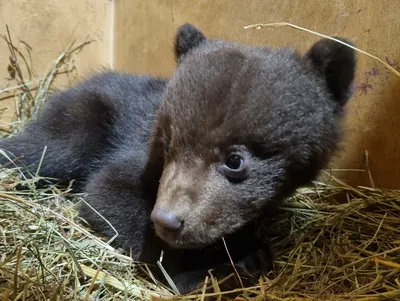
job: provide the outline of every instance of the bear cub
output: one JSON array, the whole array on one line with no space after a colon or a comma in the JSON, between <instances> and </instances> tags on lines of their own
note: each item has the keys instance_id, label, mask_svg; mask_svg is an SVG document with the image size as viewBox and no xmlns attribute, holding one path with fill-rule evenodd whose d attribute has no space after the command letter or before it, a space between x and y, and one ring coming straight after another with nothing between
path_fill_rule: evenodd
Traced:
<instances>
[{"instance_id":1,"label":"bear cub","mask_svg":"<svg viewBox=\"0 0 400 301\"><path fill-rule=\"evenodd\" d=\"M284 199L292 195L297 188L311 183L327 165L341 138L340 124L345 106L351 95L356 63L354 50L329 39L318 40L303 56L291 48L274 49L263 47L253 47L218 39L209 39L194 25L186 24L178 28L174 42L177 67L171 79L106 72L97 75L69 89L53 94L39 118L30 122L18 135L0 141L0 147L14 156L14 164L27 174L36 171L45 148L44 158L40 168L40 176L58 179L63 182L74 180L74 190L87 193L86 202L91 206L81 205L80 214L96 232L109 236L118 235L114 243L132 252L133 259L154 265L164 250L163 265L182 294L200 286L210 270L221 279L233 272L223 238L239 274L249 280L271 269L273 257L267 239L255 236L258 222L272 215ZM6 158L1 158L1 164L11 164Z\"/></svg>"}]
</instances>

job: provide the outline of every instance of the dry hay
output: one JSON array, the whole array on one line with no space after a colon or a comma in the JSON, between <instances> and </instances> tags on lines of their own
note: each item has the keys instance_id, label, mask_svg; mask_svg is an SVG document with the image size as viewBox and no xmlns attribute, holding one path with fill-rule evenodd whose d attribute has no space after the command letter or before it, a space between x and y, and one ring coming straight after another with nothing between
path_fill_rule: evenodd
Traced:
<instances>
[{"instance_id":1,"label":"dry hay","mask_svg":"<svg viewBox=\"0 0 400 301\"><path fill-rule=\"evenodd\" d=\"M94 41L88 39L77 45L75 40L71 40L67 48L59 54L43 77L40 77L35 71L31 57L32 48L25 41L18 41L17 45L23 45L22 49L14 44L8 26L6 26L6 34L0 36L0 40L7 44L9 51L9 62L7 69L9 76L7 79L16 84L0 89L0 102L10 98L14 98L16 107L14 121L0 128L4 135L12 135L17 133L30 120L35 119L43 108L48 98L48 95L57 76L61 74L69 75L75 68L72 63L73 61L73 56L78 54L84 47Z\"/></svg>"},{"instance_id":2,"label":"dry hay","mask_svg":"<svg viewBox=\"0 0 400 301\"><path fill-rule=\"evenodd\" d=\"M274 226L280 232L273 240L280 252L275 263L275 270L262 279L258 286L243 289L243 298L257 297L273 300L398 300L400 296L400 191L363 188L354 189L317 184L312 188L302 189L282 207L281 218ZM0 175L0 254L0 290L5 300L39 300L94 300L100 296L102 300L142 300L157 296L164 297L173 296L172 291L156 283L144 272L146 268L137 269L134 262L120 250L115 250L104 240L93 235L77 215L75 203L83 201L81 195L69 195L68 189L60 190L54 186L44 190L34 190L31 181L22 178L16 169L3 169ZM24 190L15 190L16 184L25 184L28 188ZM182 299L201 299L201 291L199 296L188 296Z\"/></svg>"},{"instance_id":3,"label":"dry hay","mask_svg":"<svg viewBox=\"0 0 400 301\"><path fill-rule=\"evenodd\" d=\"M237 289L240 295L237 299L282 300L304 301L313 300L353 300L364 301L387 300L400 300L400 191L375 189L364 187L350 188L338 182L335 186L318 183L313 187L302 189L285 204L271 227L277 233L270 232L275 248L279 251L274 270L260 280L257 286ZM166 299L175 296L173 290L159 284L148 272L146 266L133 262L127 254L110 246L108 241L93 234L84 222L77 217L76 204L84 200L84 195L72 194L69 189L50 186L45 189L36 189L33 183L41 178L26 179L11 164L9 169L1 169L0 175L0 300L133 300ZM17 78L19 82L15 89L21 102L31 93L22 78ZM68 61L72 48L62 54L62 63L55 63L48 75L56 76L61 67ZM48 82L33 95L47 95L52 81L47 77L42 82ZM224 297L225 292L219 292L216 280L207 277L207 283L215 288L214 296ZM203 299L207 296L200 289L197 294L175 297L179 299ZM46 96L40 101L35 103L45 103ZM25 189L15 189L22 184ZM32 101L25 108L31 108Z\"/></svg>"},{"instance_id":4,"label":"dry hay","mask_svg":"<svg viewBox=\"0 0 400 301\"><path fill-rule=\"evenodd\" d=\"M336 42L344 45L356 51L377 61L384 65L386 68L396 75L400 77L400 72L388 63L376 56L371 54L370 53L338 39L319 32L314 31L291 23L285 22L277 22L275 23L263 23L251 24L244 27L244 29L257 29L259 30L263 28L273 28L282 27L286 26L292 28L302 31L324 38L332 40Z\"/></svg>"},{"instance_id":5,"label":"dry hay","mask_svg":"<svg viewBox=\"0 0 400 301\"><path fill-rule=\"evenodd\" d=\"M94 300L90 293L103 295L105 300L130 300L132 296L145 296L147 287L154 289L154 285L140 280L139 276L133 274L135 265L130 258L116 251L104 241L89 232L83 221L79 220L75 206L81 199L81 195L68 196L69 189L60 190L54 186L41 190L36 190L33 185L33 181L23 178L17 169L3 169L0 175L1 186L0 199L0 251L1 255L0 264L0 291L6 296L10 296L11 300ZM16 185L25 185L28 189L16 190ZM106 274L114 276L105 278ZM9 300L4 296L2 300Z\"/></svg>"}]
</instances>

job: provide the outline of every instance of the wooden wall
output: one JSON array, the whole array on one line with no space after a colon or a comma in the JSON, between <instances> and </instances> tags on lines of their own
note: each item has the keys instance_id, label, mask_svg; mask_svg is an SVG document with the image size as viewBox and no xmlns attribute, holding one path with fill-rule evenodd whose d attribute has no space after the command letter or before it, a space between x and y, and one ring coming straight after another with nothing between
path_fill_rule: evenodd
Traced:
<instances>
[{"instance_id":1,"label":"wooden wall","mask_svg":"<svg viewBox=\"0 0 400 301\"><path fill-rule=\"evenodd\" d=\"M351 39L357 46L386 60L400 71L400 0L332 0L328 1L318 0L301 1L297 0L199 0L195 1L175 0L116 0L115 31L115 69L138 73L150 73L156 75L170 75L174 68L172 49L172 40L176 28L184 22L190 22L198 26L210 37L217 37L254 45L269 45L275 47L287 45L293 46L304 52L319 38L315 36L289 28L280 28L257 30L243 30L244 26L255 23L288 22L330 35L339 35ZM354 97L347 107L348 117L345 122L346 138L342 150L332 167L343 169L366 169L365 151L368 151L369 170L376 186L394 188L400 188L400 79L374 60L363 55L358 55L357 89ZM367 172L348 171L334 173L352 184L371 185Z\"/></svg>"},{"instance_id":2,"label":"wooden wall","mask_svg":"<svg viewBox=\"0 0 400 301\"><path fill-rule=\"evenodd\" d=\"M180 0L82 0L57 1L23 0L0 0L0 33L5 34L5 24L9 25L14 38L25 40L33 47L33 57L38 73L43 73L73 35L77 41L83 40L88 33L97 41L86 47L74 62L82 78L102 66L114 66L116 70L129 72L168 76L173 72L175 64L172 52L172 40L177 26L189 21L201 28L207 36L227 39L253 45L266 45L277 47L286 45L293 46L304 52L317 40L316 36L287 27L258 30L243 30L244 26L254 23L289 22L330 35L339 35L351 39L357 46L382 58L399 70L400 58L400 0L394 0L279 0L198 0L194 1ZM400 189L400 79L371 58L358 54L357 89L354 97L347 107L348 116L345 121L346 135L342 151L338 155L332 167L343 169L366 169L365 150L369 155L369 170L376 186ZM367 172L348 171L334 173L352 184L372 185ZM8 51L0 39L0 88L7 85ZM1 102L0 107L4 107L7 102Z\"/></svg>"}]
</instances>

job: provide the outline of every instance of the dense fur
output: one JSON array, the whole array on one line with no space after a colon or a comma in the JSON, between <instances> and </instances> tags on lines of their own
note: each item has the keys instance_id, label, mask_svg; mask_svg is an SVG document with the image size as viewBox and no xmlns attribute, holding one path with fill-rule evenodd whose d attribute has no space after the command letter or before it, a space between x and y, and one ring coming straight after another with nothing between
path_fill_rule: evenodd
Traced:
<instances>
[{"instance_id":1,"label":"dense fur","mask_svg":"<svg viewBox=\"0 0 400 301\"><path fill-rule=\"evenodd\" d=\"M175 40L175 50L178 66L172 78L168 80L149 77L123 75L110 72L98 75L68 90L53 95L40 118L28 125L20 135L1 141L0 147L22 158L15 163L19 165L29 165L34 172L46 145L47 149L41 169L41 176L57 178L66 181L77 178L77 189L82 188L89 195L85 200L119 232L116 242L126 249L130 248L135 259L155 264L162 248L165 252L163 265L183 293L201 283L211 267L220 278L233 271L221 240L224 236L231 255L243 276L270 269L272 257L268 242L255 236L258 221L273 213L277 206L298 187L310 183L327 164L340 139L340 120L344 105L350 97L355 65L354 51L340 44L327 40L320 40L303 56L291 49L274 50L262 47L251 47L220 40L208 40L194 25L186 24L179 28ZM89 207L83 206L80 214L98 231L109 236L115 234L105 221ZM181 225L178 229L167 228L171 219ZM154 209L166 214L150 215ZM239 162L239 168L230 168Z\"/></svg>"}]
</instances>

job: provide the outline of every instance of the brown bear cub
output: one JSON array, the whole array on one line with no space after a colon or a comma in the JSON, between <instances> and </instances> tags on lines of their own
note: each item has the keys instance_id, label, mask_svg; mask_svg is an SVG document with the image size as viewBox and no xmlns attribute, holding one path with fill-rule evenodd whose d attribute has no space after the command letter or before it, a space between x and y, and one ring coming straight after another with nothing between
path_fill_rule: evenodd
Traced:
<instances>
[{"instance_id":1,"label":"brown bear cub","mask_svg":"<svg viewBox=\"0 0 400 301\"><path fill-rule=\"evenodd\" d=\"M0 147L18 157L15 162L25 172L36 171L44 149L47 146L39 175L67 181L75 179L75 190L87 193L86 200L102 217L87 206L81 206L81 215L98 232L110 236L115 234L103 217L118 231L116 243L131 252L135 260L155 264L164 249L163 265L182 294L201 285L211 268L219 279L233 272L222 238L225 242L238 271L244 279L250 275L256 276L272 268L272 257L267 240L255 236L257 222L269 215L300 186L309 184L328 163L341 137L340 123L344 106L351 95L356 62L353 49L325 38L313 45L304 56L291 49L272 49L264 47L251 47L226 41L208 39L194 25L186 24L178 29L175 39L176 71L170 80L144 76L134 76L109 72L97 75L72 88L53 94L39 118L32 121L20 134L0 141ZM1 164L9 162L3 157Z\"/></svg>"}]
</instances>

